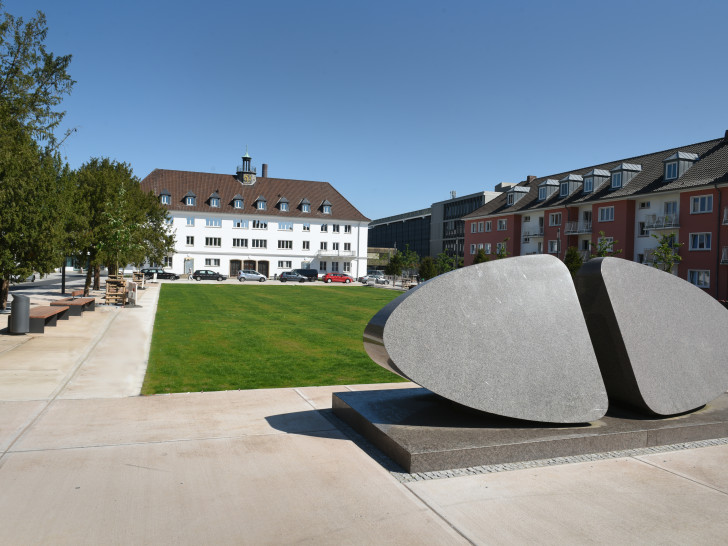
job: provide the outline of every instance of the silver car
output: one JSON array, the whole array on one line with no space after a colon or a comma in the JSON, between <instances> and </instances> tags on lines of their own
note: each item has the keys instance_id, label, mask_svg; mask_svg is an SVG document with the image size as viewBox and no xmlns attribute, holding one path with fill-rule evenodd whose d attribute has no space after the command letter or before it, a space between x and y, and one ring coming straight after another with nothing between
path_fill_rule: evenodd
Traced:
<instances>
[{"instance_id":1,"label":"silver car","mask_svg":"<svg viewBox=\"0 0 728 546\"><path fill-rule=\"evenodd\" d=\"M239 282L243 282L249 280L263 282L267 280L266 276L254 270L240 270L237 277Z\"/></svg>"}]
</instances>

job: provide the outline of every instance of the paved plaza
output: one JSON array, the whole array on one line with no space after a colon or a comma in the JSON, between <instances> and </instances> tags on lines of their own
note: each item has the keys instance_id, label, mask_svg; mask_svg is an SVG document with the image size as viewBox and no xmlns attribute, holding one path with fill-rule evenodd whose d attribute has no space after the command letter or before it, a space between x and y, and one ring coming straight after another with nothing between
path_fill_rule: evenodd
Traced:
<instances>
[{"instance_id":1,"label":"paved plaza","mask_svg":"<svg viewBox=\"0 0 728 546\"><path fill-rule=\"evenodd\" d=\"M728 532L728 441L716 440L659 449L420 474L406 474L335 418L330 409L333 392L408 387L412 384L334 386L140 396L160 286L152 282L140 293L139 306L126 308L102 305L38 334L12 336L2 329L0 340L0 544L525 544L614 544L619 543L724 544ZM52 296L40 289L26 291L37 304ZM0 315L0 328L5 328L8 314Z\"/></svg>"}]
</instances>

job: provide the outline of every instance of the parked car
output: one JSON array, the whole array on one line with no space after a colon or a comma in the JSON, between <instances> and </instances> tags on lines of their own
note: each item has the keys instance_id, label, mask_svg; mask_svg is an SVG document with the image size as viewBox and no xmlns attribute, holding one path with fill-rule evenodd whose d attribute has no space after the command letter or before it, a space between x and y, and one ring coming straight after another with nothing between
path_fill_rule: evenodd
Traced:
<instances>
[{"instance_id":1,"label":"parked car","mask_svg":"<svg viewBox=\"0 0 728 546\"><path fill-rule=\"evenodd\" d=\"M346 274L334 272L335 273L328 273L324 276L322 280L327 283L336 282L342 282L348 284L354 281L352 277Z\"/></svg>"},{"instance_id":2,"label":"parked car","mask_svg":"<svg viewBox=\"0 0 728 546\"><path fill-rule=\"evenodd\" d=\"M197 281L204 279L221 281L226 280L227 276L215 271L209 270L195 270L191 277Z\"/></svg>"},{"instance_id":3,"label":"parked car","mask_svg":"<svg viewBox=\"0 0 728 546\"><path fill-rule=\"evenodd\" d=\"M152 279L156 273L158 279L165 279L178 280L180 276L172 272L166 271L162 268L157 268L153 267L151 268L142 268L140 273L144 274L145 279Z\"/></svg>"},{"instance_id":4,"label":"parked car","mask_svg":"<svg viewBox=\"0 0 728 546\"><path fill-rule=\"evenodd\" d=\"M389 284L389 280L385 277L383 272L379 271L369 271L367 275L358 279L364 284Z\"/></svg>"},{"instance_id":5,"label":"parked car","mask_svg":"<svg viewBox=\"0 0 728 546\"><path fill-rule=\"evenodd\" d=\"M319 273L317 269L294 269L295 272L306 277L308 281L312 282L317 280Z\"/></svg>"},{"instance_id":6,"label":"parked car","mask_svg":"<svg viewBox=\"0 0 728 546\"><path fill-rule=\"evenodd\" d=\"M243 270L239 271L237 277L239 282L243 282L249 280L263 282L267 280L266 276L254 270L246 269L248 270Z\"/></svg>"},{"instance_id":7,"label":"parked car","mask_svg":"<svg viewBox=\"0 0 728 546\"><path fill-rule=\"evenodd\" d=\"M288 271L280 274L278 279L282 282L289 282L287 281L296 282L305 282L308 280L305 276L300 274L295 271Z\"/></svg>"}]
</instances>

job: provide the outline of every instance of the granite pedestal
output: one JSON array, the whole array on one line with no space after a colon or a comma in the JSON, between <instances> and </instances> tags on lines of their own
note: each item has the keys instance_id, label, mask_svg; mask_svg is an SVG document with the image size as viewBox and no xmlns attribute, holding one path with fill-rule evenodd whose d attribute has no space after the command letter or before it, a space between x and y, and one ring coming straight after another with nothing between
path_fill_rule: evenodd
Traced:
<instances>
[{"instance_id":1,"label":"granite pedestal","mask_svg":"<svg viewBox=\"0 0 728 546\"><path fill-rule=\"evenodd\" d=\"M728 437L728 394L723 394L695 412L668 418L648 418L613 408L602 418L586 424L559 426L515 420L475 411L453 403L422 388L333 393L333 412L407 471L411 473L526 461L675 444L685 442Z\"/></svg>"}]
</instances>

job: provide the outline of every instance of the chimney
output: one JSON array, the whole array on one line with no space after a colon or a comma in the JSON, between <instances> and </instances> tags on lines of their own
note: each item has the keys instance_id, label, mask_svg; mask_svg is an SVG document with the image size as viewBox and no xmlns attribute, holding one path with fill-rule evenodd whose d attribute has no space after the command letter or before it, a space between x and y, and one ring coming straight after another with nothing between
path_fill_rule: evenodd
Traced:
<instances>
[{"instance_id":1,"label":"chimney","mask_svg":"<svg viewBox=\"0 0 728 546\"><path fill-rule=\"evenodd\" d=\"M262 176L263 178L267 178L268 176L268 165L264 163L263 165L262 163Z\"/></svg>"},{"instance_id":2,"label":"chimney","mask_svg":"<svg viewBox=\"0 0 728 546\"><path fill-rule=\"evenodd\" d=\"M532 175L528 175L527 178L527 183L529 184L534 181L537 177L538 176Z\"/></svg>"},{"instance_id":3,"label":"chimney","mask_svg":"<svg viewBox=\"0 0 728 546\"><path fill-rule=\"evenodd\" d=\"M456 197L456 191L454 190L453 189L450 193L450 197L451 199L455 199Z\"/></svg>"},{"instance_id":4,"label":"chimney","mask_svg":"<svg viewBox=\"0 0 728 546\"><path fill-rule=\"evenodd\" d=\"M728 131L727 129L724 136L724 140L728 142Z\"/></svg>"}]
</instances>

